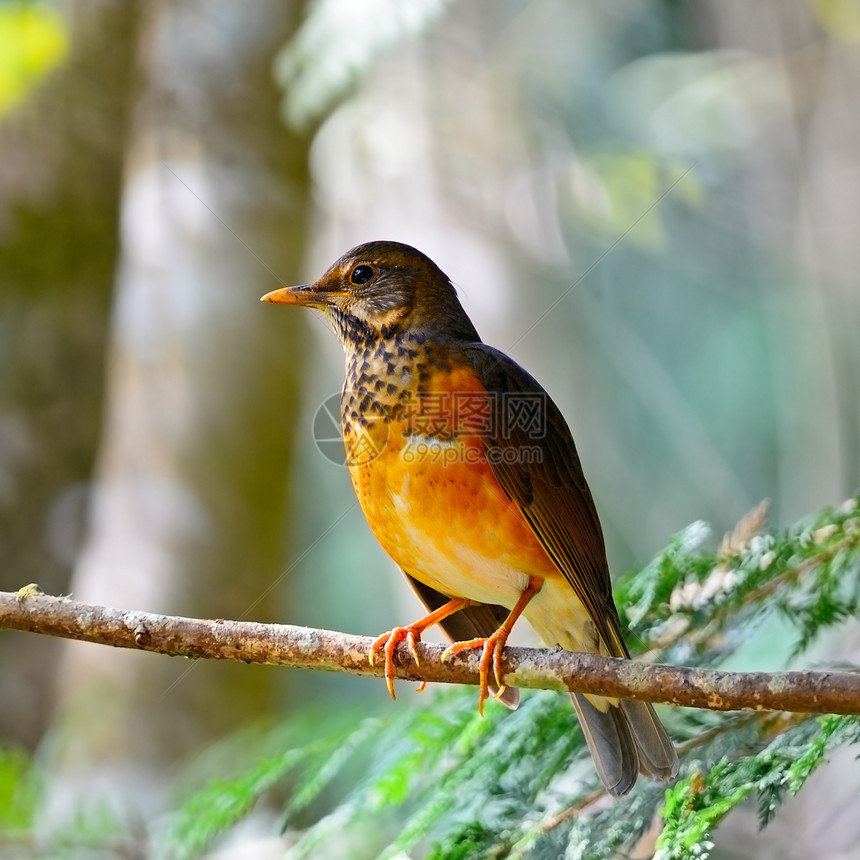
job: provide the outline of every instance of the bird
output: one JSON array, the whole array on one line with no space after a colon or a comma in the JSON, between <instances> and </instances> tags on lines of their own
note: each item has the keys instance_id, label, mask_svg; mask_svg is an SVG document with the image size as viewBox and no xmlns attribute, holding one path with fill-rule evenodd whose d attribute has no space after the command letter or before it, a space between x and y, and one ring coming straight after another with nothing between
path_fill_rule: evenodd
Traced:
<instances>
[{"instance_id":1,"label":"bird","mask_svg":"<svg viewBox=\"0 0 860 860\"><path fill-rule=\"evenodd\" d=\"M351 481L371 530L429 612L416 622L384 632L371 646L369 660L384 659L387 684L393 698L394 654L403 641L417 663L416 644L427 629L437 623L452 642L443 656L481 649L479 710L491 693L513 708L520 694L502 684L501 653L516 621L523 615L545 646L629 659L613 597L602 529L570 429L557 406L539 383L507 354L484 343L461 304L452 281L428 256L407 244L375 240L350 249L313 283L276 289L261 298L266 302L305 306L323 316L345 350L345 374L341 400L342 429ZM665 782L677 776L679 756L651 704L574 692L570 694L599 778L612 796L629 793L640 774Z\"/></svg>"}]
</instances>

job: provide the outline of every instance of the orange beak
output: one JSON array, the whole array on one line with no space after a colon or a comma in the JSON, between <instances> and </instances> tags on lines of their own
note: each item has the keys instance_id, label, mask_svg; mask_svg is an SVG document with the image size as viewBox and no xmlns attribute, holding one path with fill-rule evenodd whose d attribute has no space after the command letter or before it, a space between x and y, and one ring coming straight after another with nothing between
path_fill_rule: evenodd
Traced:
<instances>
[{"instance_id":1,"label":"orange beak","mask_svg":"<svg viewBox=\"0 0 860 860\"><path fill-rule=\"evenodd\" d=\"M311 290L310 285L296 285L298 286L285 287L269 292L261 297L261 301L273 303L279 303L297 305L302 305L315 304L319 303L320 293Z\"/></svg>"}]
</instances>

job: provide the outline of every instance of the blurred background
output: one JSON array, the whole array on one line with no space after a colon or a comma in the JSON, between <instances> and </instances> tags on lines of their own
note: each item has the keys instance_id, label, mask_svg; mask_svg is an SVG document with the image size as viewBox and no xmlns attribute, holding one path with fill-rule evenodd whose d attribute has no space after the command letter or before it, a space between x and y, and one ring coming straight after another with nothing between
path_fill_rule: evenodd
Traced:
<instances>
[{"instance_id":1,"label":"blurred background","mask_svg":"<svg viewBox=\"0 0 860 860\"><path fill-rule=\"evenodd\" d=\"M483 339L511 354L543 383L570 422L602 518L615 573L648 561L682 526L703 518L718 536L765 496L772 500L771 523L779 526L850 495L860 482L860 109L860 4L855 0L701 0L546 0L482 3L472 0L312 0L301 2L70 0L0 3L0 587L11 592L30 582L84 601L172 614L278 621L372 635L417 616L418 608L365 525L344 468L321 454L313 437L314 414L342 383L342 354L333 336L308 313L258 303L264 291L315 278L342 252L363 240L392 239L418 246L450 276ZM0 634L0 744L36 754L51 772L48 826L74 813L83 798L101 798L133 822L162 810L172 767L243 724L327 703L390 707L382 685L365 679L176 660L12 633Z\"/></svg>"}]
</instances>

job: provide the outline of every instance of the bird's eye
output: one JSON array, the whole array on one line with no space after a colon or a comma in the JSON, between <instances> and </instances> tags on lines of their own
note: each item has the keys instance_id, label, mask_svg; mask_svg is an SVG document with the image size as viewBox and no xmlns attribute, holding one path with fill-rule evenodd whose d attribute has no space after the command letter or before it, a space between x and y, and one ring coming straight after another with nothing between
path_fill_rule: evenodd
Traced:
<instances>
[{"instance_id":1,"label":"bird's eye","mask_svg":"<svg viewBox=\"0 0 860 860\"><path fill-rule=\"evenodd\" d=\"M375 273L373 268L367 265L358 265L353 270L350 276L351 283L357 285L363 285L369 282L373 277Z\"/></svg>"}]
</instances>

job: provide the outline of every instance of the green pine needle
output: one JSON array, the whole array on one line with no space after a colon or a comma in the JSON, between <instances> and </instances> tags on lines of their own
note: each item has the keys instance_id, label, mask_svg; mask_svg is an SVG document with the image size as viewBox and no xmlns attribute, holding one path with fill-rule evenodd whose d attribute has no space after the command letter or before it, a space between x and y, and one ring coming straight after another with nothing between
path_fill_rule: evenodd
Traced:
<instances>
[{"instance_id":1,"label":"green pine needle","mask_svg":"<svg viewBox=\"0 0 860 860\"><path fill-rule=\"evenodd\" d=\"M428 857L432 860L540 860L559 857L601 860L635 852L639 840L656 840L659 860L710 856L716 827L744 801L756 800L762 827L774 820L784 799L801 791L810 775L839 747L860 744L858 718L662 709L662 715L681 750L681 775L671 787L641 779L628 797L611 802L603 795L568 698L553 692L525 692L516 712L490 701L483 719L477 714L475 690L455 689L426 695L418 708L392 704L376 719L349 712L299 714L253 740L248 730L189 768L176 788L184 800L150 832L156 856L178 860L200 856L257 809L281 809L288 860L313 857L382 858ZM860 507L856 498L838 508L825 510L790 528L763 535L742 524L718 552L705 548L707 530L700 523L679 534L653 563L619 583L618 596L638 645L662 661L718 666L772 618L787 619L796 635L783 645L789 661L803 655L822 633L857 615L860 596ZM0 817L0 835L31 827L40 792L31 767L11 754L0 758L0 796L8 798ZM56 847L86 831L87 844L118 845L116 822L92 827L93 815L85 829L78 825L57 836Z\"/></svg>"}]
</instances>

